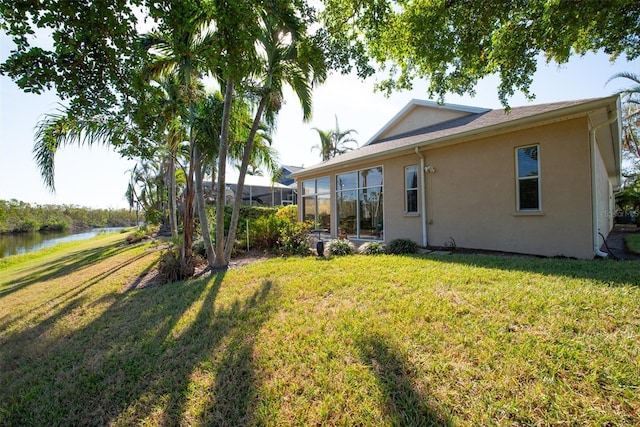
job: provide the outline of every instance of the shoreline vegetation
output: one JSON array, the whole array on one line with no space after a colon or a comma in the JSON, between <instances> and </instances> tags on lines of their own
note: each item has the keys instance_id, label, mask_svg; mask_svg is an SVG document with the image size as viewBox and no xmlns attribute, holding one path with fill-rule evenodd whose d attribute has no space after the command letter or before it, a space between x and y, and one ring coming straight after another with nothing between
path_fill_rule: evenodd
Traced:
<instances>
[{"instance_id":1,"label":"shoreline vegetation","mask_svg":"<svg viewBox=\"0 0 640 427\"><path fill-rule=\"evenodd\" d=\"M72 205L45 205L31 204L13 199L9 201L0 200L0 234L17 234L35 232L81 231L94 228L109 227L122 227L135 226L137 222L136 212L128 209L94 209Z\"/></svg>"},{"instance_id":2,"label":"shoreline vegetation","mask_svg":"<svg viewBox=\"0 0 640 427\"><path fill-rule=\"evenodd\" d=\"M631 426L640 424L640 340L640 287L636 261L581 260L463 254L437 255L369 255L276 257L183 281L139 289L134 284L157 269L163 242L152 239L129 245L121 232L12 257L0 265L0 425L326 425L608 425Z\"/></svg>"}]
</instances>

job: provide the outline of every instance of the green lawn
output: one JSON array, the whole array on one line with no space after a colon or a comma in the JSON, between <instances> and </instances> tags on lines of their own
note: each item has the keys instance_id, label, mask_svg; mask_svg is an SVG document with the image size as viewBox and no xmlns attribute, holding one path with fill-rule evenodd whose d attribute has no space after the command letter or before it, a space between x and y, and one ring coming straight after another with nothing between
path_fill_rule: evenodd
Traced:
<instances>
[{"instance_id":1,"label":"green lawn","mask_svg":"<svg viewBox=\"0 0 640 427\"><path fill-rule=\"evenodd\" d=\"M196 280L133 291L124 291L129 279L152 268L158 257L150 244L121 246L123 235L97 238L83 244L0 264L0 425L108 424L119 425L414 425L639 425L640 421L640 276L637 262L605 260L594 261L461 255L433 257L353 256L325 260L308 257L274 259Z\"/></svg>"},{"instance_id":2,"label":"green lawn","mask_svg":"<svg viewBox=\"0 0 640 427\"><path fill-rule=\"evenodd\" d=\"M632 252L640 255L640 233L636 233L634 234L630 234L626 235L624 239L628 249Z\"/></svg>"}]
</instances>

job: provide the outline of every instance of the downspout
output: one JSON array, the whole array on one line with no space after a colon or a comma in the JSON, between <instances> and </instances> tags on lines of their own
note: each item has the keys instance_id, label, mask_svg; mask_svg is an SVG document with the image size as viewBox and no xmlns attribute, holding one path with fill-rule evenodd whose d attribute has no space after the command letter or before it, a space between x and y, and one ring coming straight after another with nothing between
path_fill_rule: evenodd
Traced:
<instances>
[{"instance_id":1,"label":"downspout","mask_svg":"<svg viewBox=\"0 0 640 427\"><path fill-rule=\"evenodd\" d=\"M597 182L596 171L596 132L602 127L610 124L617 120L617 110L612 117L594 127L589 131L590 137L590 149L591 171L592 223L593 251L596 256L604 258L608 257L608 253L601 251L599 241L597 193L596 186Z\"/></svg>"},{"instance_id":2,"label":"downspout","mask_svg":"<svg viewBox=\"0 0 640 427\"><path fill-rule=\"evenodd\" d=\"M426 247L428 242L427 239L427 229L426 206L426 198L425 175L425 163L424 156L420 152L418 147L415 147L415 153L419 156L420 160L420 187L422 191L421 199L422 235L422 247Z\"/></svg>"}]
</instances>

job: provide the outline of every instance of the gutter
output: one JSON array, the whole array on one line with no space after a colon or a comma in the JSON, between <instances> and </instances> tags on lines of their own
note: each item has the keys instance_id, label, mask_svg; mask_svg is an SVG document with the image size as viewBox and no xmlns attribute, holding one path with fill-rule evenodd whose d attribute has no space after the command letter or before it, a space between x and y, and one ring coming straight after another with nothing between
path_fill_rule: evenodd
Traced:
<instances>
[{"instance_id":1,"label":"gutter","mask_svg":"<svg viewBox=\"0 0 640 427\"><path fill-rule=\"evenodd\" d=\"M601 251L599 241L598 218L598 208L596 184L596 133L601 127L609 125L618 119L617 110L616 110L609 119L591 128L589 132L590 140L591 179L592 215L592 227L593 247L593 251L596 256L603 258L608 257L608 253Z\"/></svg>"},{"instance_id":2,"label":"gutter","mask_svg":"<svg viewBox=\"0 0 640 427\"><path fill-rule=\"evenodd\" d=\"M427 247L427 229L426 206L426 198L425 175L425 161L424 157L420 152L418 147L415 147L415 151L416 155L420 157L420 187L422 191L421 199L422 237L422 247Z\"/></svg>"},{"instance_id":3,"label":"gutter","mask_svg":"<svg viewBox=\"0 0 640 427\"><path fill-rule=\"evenodd\" d=\"M318 170L323 170L342 167L349 162L367 162L392 155L409 154L415 147L422 148L450 143L459 143L504 132L515 130L523 126L527 127L535 124L539 124L549 121L564 120L570 117L577 117L587 115L595 109L603 107L612 102L614 97L597 98L587 102L573 105L559 109L533 115L459 133L450 134L436 139L408 144L390 149L381 148L368 155L350 157L349 155L363 149L374 147L378 145L365 145L356 150L340 156L348 157L339 161L333 159L327 160L330 164L325 166L323 162L289 175L295 179L300 179L307 175L314 174Z\"/></svg>"}]
</instances>

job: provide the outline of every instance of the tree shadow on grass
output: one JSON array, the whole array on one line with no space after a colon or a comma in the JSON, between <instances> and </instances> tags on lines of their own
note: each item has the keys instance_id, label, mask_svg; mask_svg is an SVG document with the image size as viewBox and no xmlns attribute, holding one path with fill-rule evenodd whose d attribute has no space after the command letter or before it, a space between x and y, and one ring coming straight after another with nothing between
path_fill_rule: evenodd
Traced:
<instances>
[{"instance_id":1,"label":"tree shadow on grass","mask_svg":"<svg viewBox=\"0 0 640 427\"><path fill-rule=\"evenodd\" d=\"M206 350L202 354L201 360L204 364L198 368L214 375L215 379L200 403L200 414L195 414L195 418L185 418L184 414L188 413L191 403L186 399L187 389L176 390L172 395L177 400L168 407L179 410L174 413L183 416L182 423L192 424L194 420L199 425L226 426L236 426L249 425L253 416L251 409L256 398L256 381L253 364L253 351L254 341L261 325L268 319L272 306L267 301L272 285L268 279L250 296L243 301L236 300L230 307L220 310L216 313L207 313L203 310L202 314L211 320L209 328L203 329L209 337ZM174 419L164 425L174 425ZM193 330L194 334L202 331Z\"/></svg>"},{"instance_id":2,"label":"tree shadow on grass","mask_svg":"<svg viewBox=\"0 0 640 427\"><path fill-rule=\"evenodd\" d=\"M384 396L384 403L389 424L396 426L453 426L452 422L442 409L437 407L437 403L427 401L429 396L424 396L413 386L409 363L379 335L372 335L361 340L357 343L362 361L371 371L377 377L379 386Z\"/></svg>"},{"instance_id":3,"label":"tree shadow on grass","mask_svg":"<svg viewBox=\"0 0 640 427\"><path fill-rule=\"evenodd\" d=\"M84 250L80 252L75 252L51 262L47 263L36 269L29 271L17 278L1 285L0 292L0 299L8 295L33 284L55 279L69 274L74 271L94 265L102 259L123 253L134 248L136 246L125 246L121 242L117 242L108 246L101 247L91 250ZM128 260L117 269L119 269L145 256L147 254L141 254L138 256ZM118 270L111 270L111 273Z\"/></svg>"},{"instance_id":4,"label":"tree shadow on grass","mask_svg":"<svg viewBox=\"0 0 640 427\"><path fill-rule=\"evenodd\" d=\"M439 256L427 255L414 255L410 257L437 261L474 267L512 271L519 271L552 276L566 277L573 279L581 279L594 280L606 286L640 286L639 262L631 260L618 261L614 260L583 260L564 258L548 258L531 256L500 254L487 254L455 253Z\"/></svg>"},{"instance_id":5,"label":"tree shadow on grass","mask_svg":"<svg viewBox=\"0 0 640 427\"><path fill-rule=\"evenodd\" d=\"M132 258L130 258L118 265L108 270L95 275L89 278L75 286L59 294L52 300L43 302L43 303L30 309L31 310L20 315L14 313L10 315L4 316L0 320L0 330L4 329L11 323L20 322L28 316L37 315L39 310L45 307L48 312L52 312L53 314L38 324L36 329L46 329L49 325L70 312L68 309L57 309L70 303L76 306L78 302L74 300L88 289L106 279L111 275L120 270L132 264L148 255L144 253ZM5 296L21 289L31 284L38 282L35 278L31 280L8 290L4 292L0 291L0 300ZM77 268L84 268L84 265Z\"/></svg>"},{"instance_id":6,"label":"tree shadow on grass","mask_svg":"<svg viewBox=\"0 0 640 427\"><path fill-rule=\"evenodd\" d=\"M268 317L273 304L269 303L271 287L269 280L257 285L253 294L221 306L216 301L226 273L219 273L215 276L120 294L109 293L93 301L77 298L58 308L56 314L34 328L8 335L0 351L0 383L4 384L0 397L0 425L22 425L151 424L176 425L181 424L242 425L252 418L251 403L255 397L255 381L252 358L253 341L261 325ZM102 314L84 327L62 335L55 334L59 321L74 311L92 304L110 304ZM206 379L194 386L194 376Z\"/></svg>"}]
</instances>

